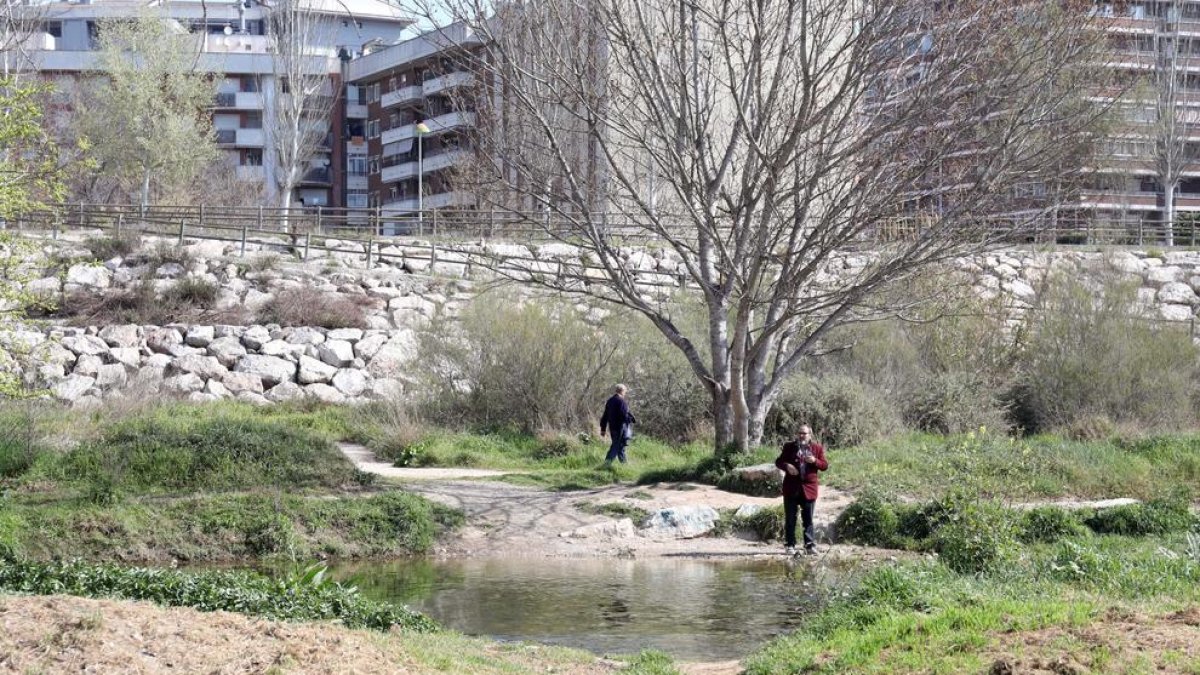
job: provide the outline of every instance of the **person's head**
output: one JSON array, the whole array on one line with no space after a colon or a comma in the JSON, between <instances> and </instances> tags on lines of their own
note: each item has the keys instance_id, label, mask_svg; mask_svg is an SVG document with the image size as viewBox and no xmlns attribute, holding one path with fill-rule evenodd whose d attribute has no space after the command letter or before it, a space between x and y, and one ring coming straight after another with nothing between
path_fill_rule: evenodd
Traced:
<instances>
[{"instance_id":1,"label":"person's head","mask_svg":"<svg viewBox=\"0 0 1200 675\"><path fill-rule=\"evenodd\" d=\"M801 425L798 429L796 433L797 440L803 443L812 441L812 435L811 428L807 425Z\"/></svg>"},{"instance_id":2,"label":"person's head","mask_svg":"<svg viewBox=\"0 0 1200 675\"><path fill-rule=\"evenodd\" d=\"M614 392L616 395L624 397L627 391L627 388L625 384L616 384L614 388Z\"/></svg>"}]
</instances>

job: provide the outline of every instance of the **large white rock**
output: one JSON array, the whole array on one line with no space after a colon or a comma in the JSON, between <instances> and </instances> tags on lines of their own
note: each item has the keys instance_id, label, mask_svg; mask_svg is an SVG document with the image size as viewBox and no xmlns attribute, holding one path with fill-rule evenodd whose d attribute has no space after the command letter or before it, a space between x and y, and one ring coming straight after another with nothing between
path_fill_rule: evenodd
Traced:
<instances>
[{"instance_id":1,"label":"large white rock","mask_svg":"<svg viewBox=\"0 0 1200 675\"><path fill-rule=\"evenodd\" d=\"M264 392L262 378L258 375L252 373L230 372L227 371L222 377L222 382L228 390L236 394L248 393L260 395Z\"/></svg>"},{"instance_id":2,"label":"large white rock","mask_svg":"<svg viewBox=\"0 0 1200 675\"><path fill-rule=\"evenodd\" d=\"M1167 321L1184 322L1190 321L1194 316L1191 306L1187 305L1169 304L1164 304L1159 307L1160 316Z\"/></svg>"},{"instance_id":3,"label":"large white rock","mask_svg":"<svg viewBox=\"0 0 1200 675\"><path fill-rule=\"evenodd\" d=\"M141 355L138 349L131 347L118 347L110 349L109 353L110 357L117 363L133 369L137 369L141 362Z\"/></svg>"},{"instance_id":4,"label":"large white rock","mask_svg":"<svg viewBox=\"0 0 1200 675\"><path fill-rule=\"evenodd\" d=\"M241 334L241 341L244 346L251 350L258 350L272 339L269 331L264 326L256 325L248 328Z\"/></svg>"},{"instance_id":5,"label":"large white rock","mask_svg":"<svg viewBox=\"0 0 1200 675\"><path fill-rule=\"evenodd\" d=\"M560 533L559 537L596 539L628 538L637 535L635 527L631 519L624 518L619 520L604 522L581 526L569 531Z\"/></svg>"},{"instance_id":6,"label":"large white rock","mask_svg":"<svg viewBox=\"0 0 1200 675\"><path fill-rule=\"evenodd\" d=\"M318 346L318 354L321 361L332 366L339 368L343 368L349 366L355 359L353 347L350 342L342 340L329 340Z\"/></svg>"},{"instance_id":7,"label":"large white rock","mask_svg":"<svg viewBox=\"0 0 1200 675\"><path fill-rule=\"evenodd\" d=\"M1198 298L1196 294L1188 284L1176 282L1166 283L1158 292L1157 296L1158 302L1170 304L1193 305L1197 302Z\"/></svg>"},{"instance_id":8,"label":"large white rock","mask_svg":"<svg viewBox=\"0 0 1200 675\"><path fill-rule=\"evenodd\" d=\"M283 340L273 340L263 345L259 350L262 355L285 358L290 361L295 361L300 356L306 353L309 345L305 344L295 344L287 342Z\"/></svg>"},{"instance_id":9,"label":"large white rock","mask_svg":"<svg viewBox=\"0 0 1200 675\"><path fill-rule=\"evenodd\" d=\"M189 328L185 337L185 343L194 347L206 347L215 339L215 329L211 326L201 326L197 325Z\"/></svg>"},{"instance_id":10,"label":"large white rock","mask_svg":"<svg viewBox=\"0 0 1200 675\"><path fill-rule=\"evenodd\" d=\"M652 514L643 525L642 530L644 535L655 537L689 538L702 535L712 530L719 519L719 513L711 507L703 505L694 505L661 509Z\"/></svg>"},{"instance_id":11,"label":"large white rock","mask_svg":"<svg viewBox=\"0 0 1200 675\"><path fill-rule=\"evenodd\" d=\"M1131 253L1127 251L1114 251L1108 257L1108 262L1116 269L1122 272L1134 274L1140 274L1147 268L1142 260Z\"/></svg>"},{"instance_id":12,"label":"large white rock","mask_svg":"<svg viewBox=\"0 0 1200 675\"><path fill-rule=\"evenodd\" d=\"M325 403L336 404L345 402L345 396L335 388L327 384L319 383L314 383L304 387L305 394L310 397Z\"/></svg>"},{"instance_id":13,"label":"large white rock","mask_svg":"<svg viewBox=\"0 0 1200 675\"><path fill-rule=\"evenodd\" d=\"M174 279L184 274L187 270L182 265L176 262L166 262L159 266L155 271L155 276L161 279Z\"/></svg>"},{"instance_id":14,"label":"large white rock","mask_svg":"<svg viewBox=\"0 0 1200 675\"><path fill-rule=\"evenodd\" d=\"M195 392L201 391L204 387L204 381L197 375L192 372L165 378L162 382L162 389L169 393L179 395L186 395Z\"/></svg>"},{"instance_id":15,"label":"large white rock","mask_svg":"<svg viewBox=\"0 0 1200 675\"><path fill-rule=\"evenodd\" d=\"M295 377L297 365L284 359L268 356L251 354L241 358L235 366L235 372L253 373L260 376L265 387L269 388L284 382L289 382Z\"/></svg>"},{"instance_id":16,"label":"large white rock","mask_svg":"<svg viewBox=\"0 0 1200 675\"><path fill-rule=\"evenodd\" d=\"M410 330L402 330L394 334L389 341L380 348L369 361L367 369L372 376L378 378L390 378L402 375L409 370L409 365L416 359L418 352L418 341L415 333Z\"/></svg>"},{"instance_id":17,"label":"large white rock","mask_svg":"<svg viewBox=\"0 0 1200 675\"><path fill-rule=\"evenodd\" d=\"M69 267L65 280L67 288L78 288L105 289L111 287L112 273L102 266L90 264L77 264Z\"/></svg>"},{"instance_id":18,"label":"large white rock","mask_svg":"<svg viewBox=\"0 0 1200 675\"><path fill-rule=\"evenodd\" d=\"M326 336L329 341L337 340L355 342L363 338L363 330L358 328L341 328L330 330Z\"/></svg>"},{"instance_id":19,"label":"large white rock","mask_svg":"<svg viewBox=\"0 0 1200 675\"><path fill-rule=\"evenodd\" d=\"M64 401L74 402L84 395L95 383L95 379L91 377L72 374L51 386L51 393L57 398Z\"/></svg>"},{"instance_id":20,"label":"large white rock","mask_svg":"<svg viewBox=\"0 0 1200 675\"><path fill-rule=\"evenodd\" d=\"M310 327L299 327L295 328L289 328L284 330L284 340L290 344L315 345L320 344L324 342L326 338L324 333L321 329Z\"/></svg>"},{"instance_id":21,"label":"large white rock","mask_svg":"<svg viewBox=\"0 0 1200 675\"><path fill-rule=\"evenodd\" d=\"M243 391L238 393L235 398L239 401L245 402L257 406L264 406L271 405L271 401L264 396L263 395L247 391Z\"/></svg>"},{"instance_id":22,"label":"large white rock","mask_svg":"<svg viewBox=\"0 0 1200 675\"><path fill-rule=\"evenodd\" d=\"M183 337L180 332L172 328L154 327L149 327L145 329L145 341L147 348L156 353L168 354L172 354L172 348L183 344Z\"/></svg>"},{"instance_id":23,"label":"large white rock","mask_svg":"<svg viewBox=\"0 0 1200 675\"><path fill-rule=\"evenodd\" d=\"M1146 275L1147 281L1152 284L1164 284L1178 281L1181 276L1181 271L1179 267L1173 266L1162 266L1156 267L1149 270Z\"/></svg>"},{"instance_id":24,"label":"large white rock","mask_svg":"<svg viewBox=\"0 0 1200 675\"><path fill-rule=\"evenodd\" d=\"M96 377L96 386L102 388L121 387L125 385L128 379L128 373L125 366L121 364L107 364L99 367Z\"/></svg>"},{"instance_id":25,"label":"large white rock","mask_svg":"<svg viewBox=\"0 0 1200 675\"><path fill-rule=\"evenodd\" d=\"M247 351L238 338L233 336L226 336L217 338L207 345L207 353L216 358L223 365L228 368L234 366L241 357L246 355Z\"/></svg>"},{"instance_id":26,"label":"large white rock","mask_svg":"<svg viewBox=\"0 0 1200 675\"><path fill-rule=\"evenodd\" d=\"M337 372L336 368L321 361L307 356L299 356L299 369L297 380L300 384L328 383Z\"/></svg>"},{"instance_id":27,"label":"large white rock","mask_svg":"<svg viewBox=\"0 0 1200 675\"><path fill-rule=\"evenodd\" d=\"M102 339L96 336L86 335L82 336L70 336L62 338L61 342L62 346L68 349L75 354L80 355L98 355L107 353L109 350L107 343Z\"/></svg>"},{"instance_id":28,"label":"large white rock","mask_svg":"<svg viewBox=\"0 0 1200 675\"><path fill-rule=\"evenodd\" d=\"M274 296L270 293L265 293L253 288L249 288L242 300L242 305L248 310L252 312L257 312L263 308L266 304L273 300Z\"/></svg>"},{"instance_id":29,"label":"large white rock","mask_svg":"<svg viewBox=\"0 0 1200 675\"><path fill-rule=\"evenodd\" d=\"M368 378L360 370L349 368L338 370L332 379L332 385L339 391L349 397L357 397L362 395L366 391L368 384Z\"/></svg>"},{"instance_id":30,"label":"large white rock","mask_svg":"<svg viewBox=\"0 0 1200 675\"><path fill-rule=\"evenodd\" d=\"M398 379L383 378L375 379L369 381L366 395L373 399L382 400L396 400L403 396L404 392L404 385L402 381Z\"/></svg>"},{"instance_id":31,"label":"large white rock","mask_svg":"<svg viewBox=\"0 0 1200 675\"><path fill-rule=\"evenodd\" d=\"M62 283L58 277L47 277L29 281L26 285L27 292L36 297L45 298L52 297L61 292L62 287Z\"/></svg>"},{"instance_id":32,"label":"large white rock","mask_svg":"<svg viewBox=\"0 0 1200 675\"><path fill-rule=\"evenodd\" d=\"M214 356L188 355L177 358L173 361L169 369L169 373L194 373L206 380L213 378L223 378L227 370Z\"/></svg>"},{"instance_id":33,"label":"large white rock","mask_svg":"<svg viewBox=\"0 0 1200 675\"><path fill-rule=\"evenodd\" d=\"M300 399L304 397L305 393L303 387L293 382L285 382L273 387L266 392L265 397L268 400L276 403Z\"/></svg>"},{"instance_id":34,"label":"large white rock","mask_svg":"<svg viewBox=\"0 0 1200 675\"><path fill-rule=\"evenodd\" d=\"M357 357L365 360L369 360L378 352L381 347L389 341L390 337L384 333L374 333L365 336L354 345L354 352Z\"/></svg>"},{"instance_id":35,"label":"large white rock","mask_svg":"<svg viewBox=\"0 0 1200 675\"><path fill-rule=\"evenodd\" d=\"M206 382L204 392L214 396L220 399L229 398L231 394L230 390L225 387L226 386L216 379L211 379Z\"/></svg>"},{"instance_id":36,"label":"large white rock","mask_svg":"<svg viewBox=\"0 0 1200 675\"><path fill-rule=\"evenodd\" d=\"M98 355L84 354L78 358L73 369L74 374L93 377L96 376L104 362L102 358Z\"/></svg>"}]
</instances>

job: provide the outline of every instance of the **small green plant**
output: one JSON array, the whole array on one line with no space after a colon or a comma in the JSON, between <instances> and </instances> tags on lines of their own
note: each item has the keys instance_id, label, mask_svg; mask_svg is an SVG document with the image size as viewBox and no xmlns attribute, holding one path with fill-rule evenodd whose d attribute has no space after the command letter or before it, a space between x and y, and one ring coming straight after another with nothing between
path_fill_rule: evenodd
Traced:
<instances>
[{"instance_id":1,"label":"small green plant","mask_svg":"<svg viewBox=\"0 0 1200 675\"><path fill-rule=\"evenodd\" d=\"M214 283L202 278L189 276L178 279L164 294L163 299L169 303L193 307L210 307L216 300L219 294L219 287Z\"/></svg>"},{"instance_id":2,"label":"small green plant","mask_svg":"<svg viewBox=\"0 0 1200 675\"><path fill-rule=\"evenodd\" d=\"M279 514L272 514L252 524L246 533L245 540L246 549L256 557L267 557L278 556L293 557L297 547L297 537L291 519Z\"/></svg>"},{"instance_id":3,"label":"small green plant","mask_svg":"<svg viewBox=\"0 0 1200 675\"><path fill-rule=\"evenodd\" d=\"M1141 503L1097 510L1085 519L1084 523L1095 532L1102 534L1113 534L1129 536L1157 535L1188 531L1196 525L1198 519L1191 513L1189 502L1179 495Z\"/></svg>"},{"instance_id":4,"label":"small green plant","mask_svg":"<svg viewBox=\"0 0 1200 675\"><path fill-rule=\"evenodd\" d=\"M257 321L263 324L276 324L282 326L313 326L333 329L342 328L367 328L367 322L364 307L375 301L365 296L348 297L344 294L327 294L310 287L300 287L281 290L261 308Z\"/></svg>"},{"instance_id":5,"label":"small green plant","mask_svg":"<svg viewBox=\"0 0 1200 675\"><path fill-rule=\"evenodd\" d=\"M1012 517L1007 511L995 505L983 503L973 503L966 506L935 532L934 537L936 548L941 560L954 571L961 573L977 573L993 569L1013 558L1018 549Z\"/></svg>"},{"instance_id":6,"label":"small green plant","mask_svg":"<svg viewBox=\"0 0 1200 675\"><path fill-rule=\"evenodd\" d=\"M140 245L138 238L132 235L127 236L99 237L88 238L83 244L91 253L95 260L105 261L115 258L126 258L136 251Z\"/></svg>"},{"instance_id":7,"label":"small green plant","mask_svg":"<svg viewBox=\"0 0 1200 675\"><path fill-rule=\"evenodd\" d=\"M1085 534L1087 530L1076 513L1059 507L1049 506L1045 506L1031 509L1023 514L1018 525L1019 536L1020 540L1027 543L1042 542L1055 542L1061 539Z\"/></svg>"},{"instance_id":8,"label":"small green plant","mask_svg":"<svg viewBox=\"0 0 1200 675\"><path fill-rule=\"evenodd\" d=\"M770 542L782 536L784 524L784 514L782 506L775 506L761 509L748 516L738 517L733 517L731 523L731 529L735 531L740 530L747 530L754 533L760 541Z\"/></svg>"},{"instance_id":9,"label":"small green plant","mask_svg":"<svg viewBox=\"0 0 1200 675\"><path fill-rule=\"evenodd\" d=\"M576 505L582 512L598 515L603 515L618 519L623 518L630 518L636 525L643 522L651 515L647 510L634 506L618 502L611 502L600 504L596 504L589 502L582 502Z\"/></svg>"},{"instance_id":10,"label":"small green plant","mask_svg":"<svg viewBox=\"0 0 1200 675\"><path fill-rule=\"evenodd\" d=\"M644 650L626 664L618 672L630 675L675 675L679 673L670 655L657 650Z\"/></svg>"},{"instance_id":11,"label":"small green plant","mask_svg":"<svg viewBox=\"0 0 1200 675\"><path fill-rule=\"evenodd\" d=\"M890 546L895 542L899 525L899 519L896 512L895 500L876 491L868 491L862 495L841 514L836 522L836 528L839 538L867 545L882 546Z\"/></svg>"}]
</instances>

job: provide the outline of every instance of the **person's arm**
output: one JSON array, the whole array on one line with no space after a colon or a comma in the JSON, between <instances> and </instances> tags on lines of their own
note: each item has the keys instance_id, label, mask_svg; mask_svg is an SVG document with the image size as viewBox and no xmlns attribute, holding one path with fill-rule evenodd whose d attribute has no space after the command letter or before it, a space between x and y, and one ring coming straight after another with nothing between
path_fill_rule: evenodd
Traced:
<instances>
[{"instance_id":1,"label":"person's arm","mask_svg":"<svg viewBox=\"0 0 1200 675\"><path fill-rule=\"evenodd\" d=\"M786 443L783 447L779 456L775 462L775 466L780 470L790 475L798 475L799 471L797 466L790 461L793 453L789 452L789 448Z\"/></svg>"},{"instance_id":2,"label":"person's arm","mask_svg":"<svg viewBox=\"0 0 1200 675\"><path fill-rule=\"evenodd\" d=\"M823 446L819 444L813 444L813 460L812 465L820 471L824 471L828 469L828 462L826 458Z\"/></svg>"},{"instance_id":3,"label":"person's arm","mask_svg":"<svg viewBox=\"0 0 1200 675\"><path fill-rule=\"evenodd\" d=\"M627 400L621 399L620 404L625 422L631 424L636 423L636 419L630 409Z\"/></svg>"},{"instance_id":4,"label":"person's arm","mask_svg":"<svg viewBox=\"0 0 1200 675\"><path fill-rule=\"evenodd\" d=\"M606 401L605 408L600 421L600 434L602 437L606 435L606 431L610 421L610 407Z\"/></svg>"}]
</instances>

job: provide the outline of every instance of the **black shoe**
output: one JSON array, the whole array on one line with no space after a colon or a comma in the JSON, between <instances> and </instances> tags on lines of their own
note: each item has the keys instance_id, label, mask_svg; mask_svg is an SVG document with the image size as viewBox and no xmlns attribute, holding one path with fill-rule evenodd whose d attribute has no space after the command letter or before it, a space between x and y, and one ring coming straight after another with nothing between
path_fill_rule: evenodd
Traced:
<instances>
[{"instance_id":1,"label":"black shoe","mask_svg":"<svg viewBox=\"0 0 1200 675\"><path fill-rule=\"evenodd\" d=\"M817 551L815 546L805 547L804 555L809 556L813 556L817 555Z\"/></svg>"}]
</instances>

